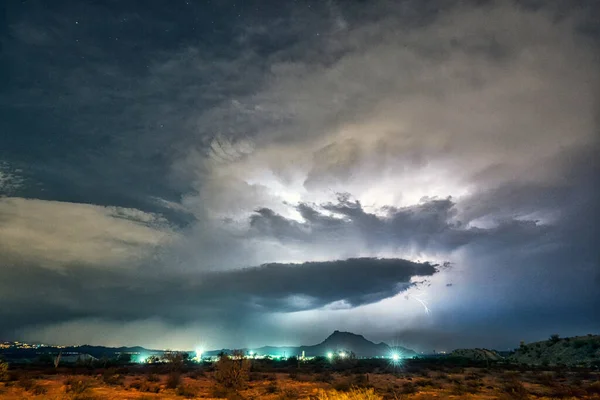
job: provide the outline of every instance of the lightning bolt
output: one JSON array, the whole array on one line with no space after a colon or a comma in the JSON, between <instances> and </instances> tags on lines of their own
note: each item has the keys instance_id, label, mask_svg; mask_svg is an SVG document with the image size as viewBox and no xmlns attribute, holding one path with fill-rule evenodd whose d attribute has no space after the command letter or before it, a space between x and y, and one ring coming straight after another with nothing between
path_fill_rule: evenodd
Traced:
<instances>
[{"instance_id":1,"label":"lightning bolt","mask_svg":"<svg viewBox=\"0 0 600 400\"><path fill-rule=\"evenodd\" d=\"M419 296L412 295L408 295L404 297L407 299L413 299L420 303L423 307L425 311L425 312L428 316L431 312L430 308L428 306L427 302Z\"/></svg>"},{"instance_id":2,"label":"lightning bolt","mask_svg":"<svg viewBox=\"0 0 600 400\"><path fill-rule=\"evenodd\" d=\"M430 314L430 310L428 306L427 305L426 301L423 300L417 297L413 296L414 299L416 300L423 306L426 313L428 315Z\"/></svg>"}]
</instances>

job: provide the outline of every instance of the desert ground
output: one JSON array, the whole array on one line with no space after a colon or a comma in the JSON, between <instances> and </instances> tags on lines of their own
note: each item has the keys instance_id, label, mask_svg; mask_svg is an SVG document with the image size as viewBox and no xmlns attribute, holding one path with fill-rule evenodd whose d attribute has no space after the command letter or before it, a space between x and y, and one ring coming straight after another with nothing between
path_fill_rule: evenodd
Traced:
<instances>
[{"instance_id":1,"label":"desert ground","mask_svg":"<svg viewBox=\"0 0 600 400\"><path fill-rule=\"evenodd\" d=\"M96 400L105 399L183 399L187 398L268 399L274 400L299 399L404 399L600 399L600 372L589 368L548 368L498 364L483 366L440 364L408 359L400 365L368 364L359 360L352 366L335 367L308 365L298 362L293 365L263 365L246 360L242 363L231 360L225 371L216 364L196 365L132 365L112 367L77 366L65 367L9 367L0 385L0 399Z\"/></svg>"}]
</instances>

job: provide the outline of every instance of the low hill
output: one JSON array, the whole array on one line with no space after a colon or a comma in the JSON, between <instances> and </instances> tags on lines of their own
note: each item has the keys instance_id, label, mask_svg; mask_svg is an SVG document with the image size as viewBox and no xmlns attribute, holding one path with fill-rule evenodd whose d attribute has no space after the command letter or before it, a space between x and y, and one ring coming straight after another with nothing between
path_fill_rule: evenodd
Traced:
<instances>
[{"instance_id":1,"label":"low hill","mask_svg":"<svg viewBox=\"0 0 600 400\"><path fill-rule=\"evenodd\" d=\"M452 357L467 358L465 359L480 361L499 361L503 359L503 358L497 351L480 348L476 348L474 349L458 349L453 351L449 356Z\"/></svg>"},{"instance_id":2,"label":"low hill","mask_svg":"<svg viewBox=\"0 0 600 400\"><path fill-rule=\"evenodd\" d=\"M130 347L120 347L116 348L112 347L85 345L79 346L57 347L52 346L37 348L12 348L0 350L1 357L13 362L33 362L37 360L42 356L46 354L55 355L59 353L66 357L73 354L86 354L98 359L105 358L110 359L118 357L120 354L125 353L133 355L139 354L148 356L154 354L159 355L163 354L163 350L156 350L146 349L140 346Z\"/></svg>"},{"instance_id":3,"label":"low hill","mask_svg":"<svg viewBox=\"0 0 600 400\"><path fill-rule=\"evenodd\" d=\"M588 335L568 338L561 338L554 336L549 340L525 344L515 351L512 355L508 357L509 361L514 362L532 365L557 365L562 364L571 366L576 365L589 365L593 364L600 365L600 335Z\"/></svg>"}]
</instances>

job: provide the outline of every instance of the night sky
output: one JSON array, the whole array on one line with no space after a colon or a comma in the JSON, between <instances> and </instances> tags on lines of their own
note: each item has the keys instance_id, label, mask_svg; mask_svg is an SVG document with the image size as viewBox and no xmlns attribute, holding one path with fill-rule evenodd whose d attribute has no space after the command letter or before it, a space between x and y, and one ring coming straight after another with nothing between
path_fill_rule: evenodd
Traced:
<instances>
[{"instance_id":1,"label":"night sky","mask_svg":"<svg viewBox=\"0 0 600 400\"><path fill-rule=\"evenodd\" d=\"M425 351L470 347L514 348L524 341L600 332L599 154L600 148L600 4L596 1L257 1L11 0L2 3L0 30L0 340L38 340L58 344L141 345L158 348L192 349L201 342L207 348L313 344L337 329Z\"/></svg>"}]
</instances>

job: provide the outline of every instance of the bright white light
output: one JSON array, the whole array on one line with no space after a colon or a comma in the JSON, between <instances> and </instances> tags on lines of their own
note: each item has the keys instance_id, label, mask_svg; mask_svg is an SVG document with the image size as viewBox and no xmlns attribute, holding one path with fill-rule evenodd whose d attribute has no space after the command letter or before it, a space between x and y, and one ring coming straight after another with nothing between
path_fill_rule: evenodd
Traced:
<instances>
[{"instance_id":1,"label":"bright white light","mask_svg":"<svg viewBox=\"0 0 600 400\"><path fill-rule=\"evenodd\" d=\"M249 356L252 356L250 357L254 356L255 353L252 351L250 351L249 354Z\"/></svg>"},{"instance_id":2,"label":"bright white light","mask_svg":"<svg viewBox=\"0 0 600 400\"><path fill-rule=\"evenodd\" d=\"M332 352L328 352L327 354L327 358L330 359L334 358L333 357L333 353Z\"/></svg>"},{"instance_id":3,"label":"bright white light","mask_svg":"<svg viewBox=\"0 0 600 400\"><path fill-rule=\"evenodd\" d=\"M195 353L196 357L195 355L196 360L201 360L203 352L204 351L203 348L196 348Z\"/></svg>"},{"instance_id":4,"label":"bright white light","mask_svg":"<svg viewBox=\"0 0 600 400\"><path fill-rule=\"evenodd\" d=\"M392 359L393 361L397 361L401 358L400 357L397 353L393 353L392 355Z\"/></svg>"},{"instance_id":5,"label":"bright white light","mask_svg":"<svg viewBox=\"0 0 600 400\"><path fill-rule=\"evenodd\" d=\"M341 358L345 358L346 357L346 353L344 352L340 352L339 355Z\"/></svg>"}]
</instances>

